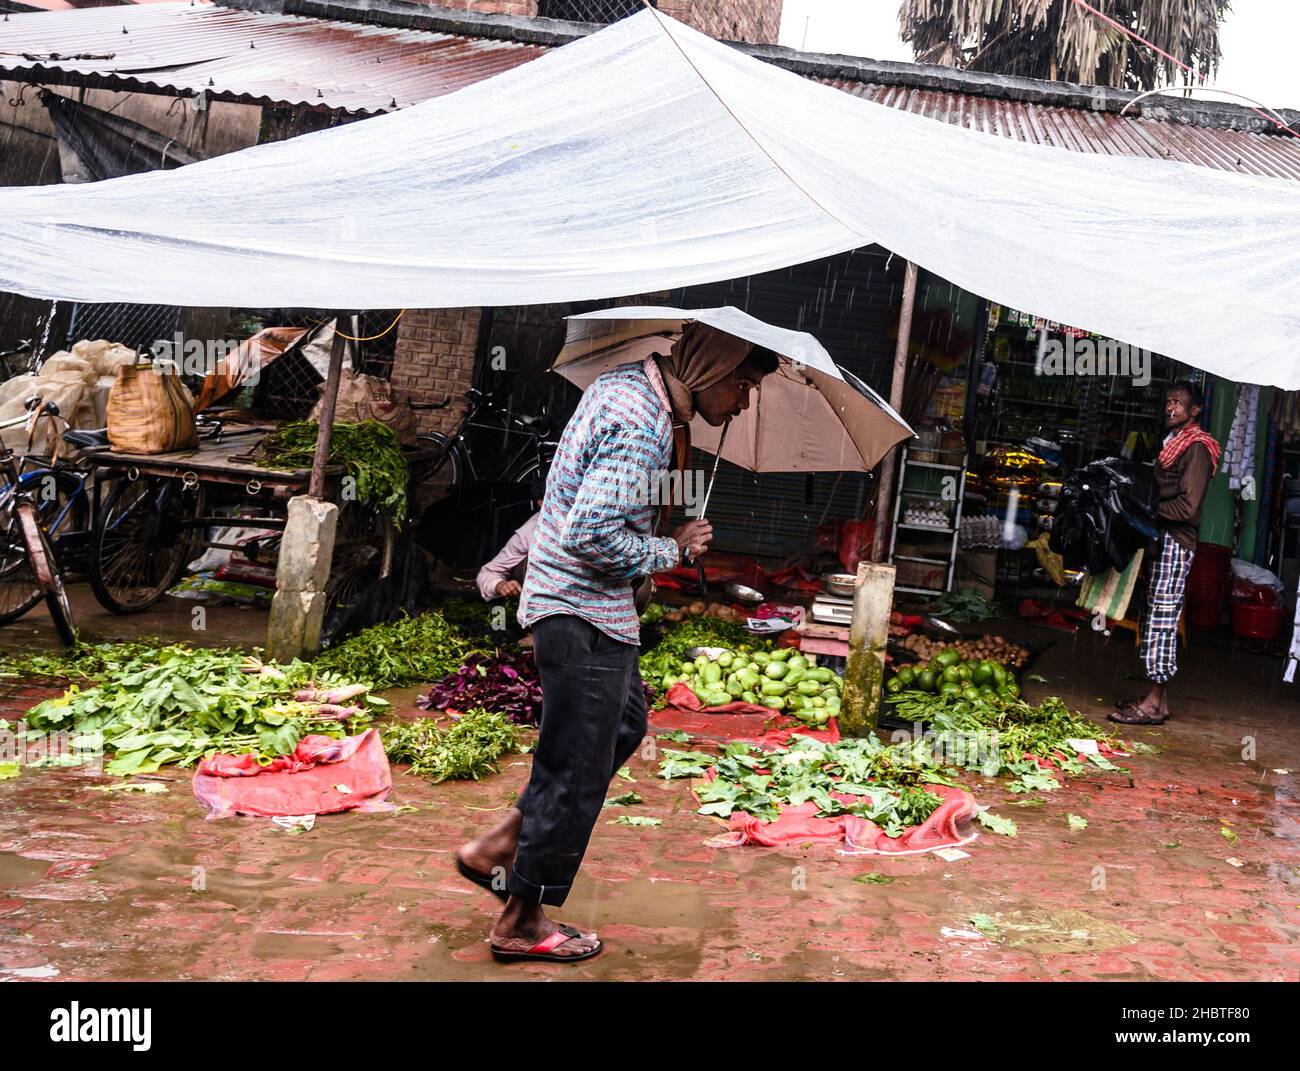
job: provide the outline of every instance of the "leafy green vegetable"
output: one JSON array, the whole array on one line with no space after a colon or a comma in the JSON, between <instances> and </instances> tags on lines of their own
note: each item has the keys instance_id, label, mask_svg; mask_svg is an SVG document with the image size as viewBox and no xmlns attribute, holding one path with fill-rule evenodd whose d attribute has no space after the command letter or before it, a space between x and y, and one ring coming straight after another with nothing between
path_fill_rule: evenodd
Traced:
<instances>
[{"instance_id":1,"label":"leafy green vegetable","mask_svg":"<svg viewBox=\"0 0 1300 1071\"><path fill-rule=\"evenodd\" d=\"M16 778L21 774L20 764L16 762L4 762L0 764L0 780L4 780Z\"/></svg>"},{"instance_id":2,"label":"leafy green vegetable","mask_svg":"<svg viewBox=\"0 0 1300 1071\"><path fill-rule=\"evenodd\" d=\"M1017 698L974 701L959 694L945 695L913 690L904 690L885 697L903 719L929 724L932 733L942 741L946 753L952 753L954 745L970 738L982 746L968 749L977 753L977 761L966 761L966 768L977 768L987 776L1024 772L1025 755L1049 759L1064 772L1073 774L1083 771L1068 740L1094 739L1106 744L1116 742L1114 737L1081 715L1070 711L1058 697L1048 697L1036 706ZM1099 766L1110 761L1099 755ZM1059 787L1054 783L1043 788Z\"/></svg>"},{"instance_id":3,"label":"leafy green vegetable","mask_svg":"<svg viewBox=\"0 0 1300 1071\"><path fill-rule=\"evenodd\" d=\"M665 748L661 750L660 776L666 779L702 776L714 761L714 756L700 751L682 751L677 749Z\"/></svg>"},{"instance_id":4,"label":"leafy green vegetable","mask_svg":"<svg viewBox=\"0 0 1300 1071\"><path fill-rule=\"evenodd\" d=\"M115 643L79 644L72 648L55 651L23 653L0 652L0 675L40 679L96 679L119 671L125 663L141 657L150 657L161 647L168 646L165 640L144 638L136 641Z\"/></svg>"},{"instance_id":5,"label":"leafy green vegetable","mask_svg":"<svg viewBox=\"0 0 1300 1071\"><path fill-rule=\"evenodd\" d=\"M691 739L691 735L682 730L673 730L657 734L656 740L667 741L675 743L689 743Z\"/></svg>"},{"instance_id":6,"label":"leafy green vegetable","mask_svg":"<svg viewBox=\"0 0 1300 1071\"><path fill-rule=\"evenodd\" d=\"M59 696L38 704L27 714L28 727L38 730L71 730L84 748L101 746L114 756L105 769L111 775L153 772L166 763L187 766L214 752L256 753L265 759L292 752L303 735L310 733L339 736L358 731L371 717L364 707L333 702L336 690L346 703L363 702L366 689L297 661L285 666L264 663L231 649L195 649L176 644L142 651L127 649L123 662L111 662L111 671L100 684L84 688L75 684Z\"/></svg>"},{"instance_id":7,"label":"leafy green vegetable","mask_svg":"<svg viewBox=\"0 0 1300 1071\"><path fill-rule=\"evenodd\" d=\"M408 466L399 441L392 428L378 421L367 420L359 422L336 422L332 428L329 463L342 465L354 481L357 500L379 506L399 523L406 517ZM319 424L313 421L299 421L284 425L267 435L251 452L255 463L263 467L278 468L309 468L314 460Z\"/></svg>"},{"instance_id":8,"label":"leafy green vegetable","mask_svg":"<svg viewBox=\"0 0 1300 1071\"><path fill-rule=\"evenodd\" d=\"M640 669L643 679L658 692L658 684L667 673L677 671L686 651L694 647L723 647L731 649L771 649L770 641L756 642L741 624L712 617L700 615L681 622L666 630L660 643L640 657Z\"/></svg>"},{"instance_id":9,"label":"leafy green vegetable","mask_svg":"<svg viewBox=\"0 0 1300 1071\"><path fill-rule=\"evenodd\" d=\"M1002 836L1017 837L1018 829L1014 821L1008 818L995 815L987 811L979 811L976 815L976 820L992 832Z\"/></svg>"},{"instance_id":10,"label":"leafy green vegetable","mask_svg":"<svg viewBox=\"0 0 1300 1071\"><path fill-rule=\"evenodd\" d=\"M606 799L603 805L604 807L619 806L630 806L640 804L644 802L643 798L635 791L630 791L619 796Z\"/></svg>"},{"instance_id":11,"label":"leafy green vegetable","mask_svg":"<svg viewBox=\"0 0 1300 1071\"><path fill-rule=\"evenodd\" d=\"M1088 824L1087 820L1079 816L1072 813L1067 813L1067 822L1071 831L1079 831L1087 828Z\"/></svg>"},{"instance_id":12,"label":"leafy green vegetable","mask_svg":"<svg viewBox=\"0 0 1300 1071\"><path fill-rule=\"evenodd\" d=\"M637 827L657 827L662 825L662 819L642 816L619 815L617 818L609 820L606 824L610 824Z\"/></svg>"},{"instance_id":13,"label":"leafy green vegetable","mask_svg":"<svg viewBox=\"0 0 1300 1071\"><path fill-rule=\"evenodd\" d=\"M700 776L712 766L715 777L698 788L699 813L724 818L739 810L767 821L775 820L781 806L815 802L819 815L855 814L879 824L888 836L898 837L909 827L923 823L940 806L940 797L924 786L953 783L932 757L926 739L886 747L873 736L830 744L795 733L788 746L768 749L737 741L726 744L719 755L664 749L659 771L664 778ZM836 796L852 797L848 802Z\"/></svg>"},{"instance_id":14,"label":"leafy green vegetable","mask_svg":"<svg viewBox=\"0 0 1300 1071\"><path fill-rule=\"evenodd\" d=\"M1001 932L1001 928L997 919L991 915L977 913L969 916L970 923L979 931L988 937L996 938Z\"/></svg>"},{"instance_id":15,"label":"leafy green vegetable","mask_svg":"<svg viewBox=\"0 0 1300 1071\"><path fill-rule=\"evenodd\" d=\"M997 605L976 589L949 592L931 605L931 610L933 614L955 623L967 623L984 620L997 616L1000 611Z\"/></svg>"},{"instance_id":16,"label":"leafy green vegetable","mask_svg":"<svg viewBox=\"0 0 1300 1071\"><path fill-rule=\"evenodd\" d=\"M387 723L382 730L385 750L391 761L411 763L411 773L426 777L436 784L453 778L479 780L485 775L496 771L496 763L504 755L517 749L521 730L506 716L478 708L467 711L449 727L445 727L434 717Z\"/></svg>"},{"instance_id":17,"label":"leafy green vegetable","mask_svg":"<svg viewBox=\"0 0 1300 1071\"><path fill-rule=\"evenodd\" d=\"M860 874L853 878L854 882L866 884L888 884L893 882L894 878L875 872L869 872Z\"/></svg>"},{"instance_id":18,"label":"leafy green vegetable","mask_svg":"<svg viewBox=\"0 0 1300 1071\"><path fill-rule=\"evenodd\" d=\"M470 645L437 613L429 612L414 617L404 616L394 622L371 626L318 656L314 663L318 669L345 675L352 679L366 682L377 689L438 681L459 668L471 651Z\"/></svg>"},{"instance_id":19,"label":"leafy green vegetable","mask_svg":"<svg viewBox=\"0 0 1300 1071\"><path fill-rule=\"evenodd\" d=\"M1032 768L1024 769L1019 776L1010 782L1007 787L1013 793L1028 793L1036 791L1053 791L1060 788L1060 782L1050 773L1039 768L1035 765L1026 763L1021 766L1032 766Z\"/></svg>"},{"instance_id":20,"label":"leafy green vegetable","mask_svg":"<svg viewBox=\"0 0 1300 1071\"><path fill-rule=\"evenodd\" d=\"M635 783L636 779L631 773L629 766L623 765L616 772L616 776L629 782Z\"/></svg>"}]
</instances>

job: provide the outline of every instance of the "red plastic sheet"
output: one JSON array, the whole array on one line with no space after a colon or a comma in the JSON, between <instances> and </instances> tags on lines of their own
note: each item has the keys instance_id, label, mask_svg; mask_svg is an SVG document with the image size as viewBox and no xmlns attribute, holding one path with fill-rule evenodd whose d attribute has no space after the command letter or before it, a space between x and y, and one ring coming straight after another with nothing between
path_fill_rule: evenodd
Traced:
<instances>
[{"instance_id":1,"label":"red plastic sheet","mask_svg":"<svg viewBox=\"0 0 1300 1071\"><path fill-rule=\"evenodd\" d=\"M347 810L390 811L393 806L385 801L392 784L391 771L378 730L371 729L360 735L338 739L317 735L304 736L292 755L278 757L267 766L259 765L256 755L218 754L203 760L192 778L195 797L209 810L208 818L221 818L239 814L267 817L334 813Z\"/></svg>"},{"instance_id":2,"label":"red plastic sheet","mask_svg":"<svg viewBox=\"0 0 1300 1071\"><path fill-rule=\"evenodd\" d=\"M766 575L756 559L746 556L711 551L708 555L701 559L706 581L710 586L720 586L730 581L761 589L765 586ZM699 584L699 575L695 566L683 567L654 574L654 580L658 587L677 590L696 590Z\"/></svg>"},{"instance_id":3,"label":"red plastic sheet","mask_svg":"<svg viewBox=\"0 0 1300 1071\"><path fill-rule=\"evenodd\" d=\"M940 805L924 824L907 829L900 837L889 837L876 823L853 814L817 818L818 804L811 802L783 808L775 821L765 821L747 813L737 812L730 816L731 831L709 840L712 846L734 846L753 845L769 847L808 843L830 843L841 845L849 854L918 854L969 843L977 836L970 824L976 813L976 802L969 793L959 787L929 786L928 790L943 798ZM856 797L833 794L839 801L848 802Z\"/></svg>"},{"instance_id":4,"label":"red plastic sheet","mask_svg":"<svg viewBox=\"0 0 1300 1071\"><path fill-rule=\"evenodd\" d=\"M699 715L703 718L714 719L703 723L699 735L721 735L730 740L739 740L767 747L784 746L794 732L828 743L837 742L840 738L836 720L831 718L825 726L814 728L789 715L784 715L764 706L737 701L720 706L704 707L688 685L680 682L671 687L665 696L665 711L676 711L688 715ZM656 723L663 727L664 718L656 718ZM736 721L728 721L727 716L735 717ZM692 719L694 724L700 724L700 719ZM692 732L688 726L679 726Z\"/></svg>"}]
</instances>

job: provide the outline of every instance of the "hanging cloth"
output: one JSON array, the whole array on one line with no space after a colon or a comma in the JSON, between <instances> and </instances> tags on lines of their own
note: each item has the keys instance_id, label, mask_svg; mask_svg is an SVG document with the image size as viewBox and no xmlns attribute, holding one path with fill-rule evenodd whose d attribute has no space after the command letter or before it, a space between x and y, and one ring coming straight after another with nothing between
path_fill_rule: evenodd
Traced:
<instances>
[{"instance_id":1,"label":"hanging cloth","mask_svg":"<svg viewBox=\"0 0 1300 1071\"><path fill-rule=\"evenodd\" d=\"M1226 446L1223 453L1223 469L1229 480L1229 488L1235 492L1241 489L1244 479L1253 472L1256 447L1257 427L1257 415L1260 386L1251 384L1243 384L1238 395L1236 410Z\"/></svg>"}]
</instances>

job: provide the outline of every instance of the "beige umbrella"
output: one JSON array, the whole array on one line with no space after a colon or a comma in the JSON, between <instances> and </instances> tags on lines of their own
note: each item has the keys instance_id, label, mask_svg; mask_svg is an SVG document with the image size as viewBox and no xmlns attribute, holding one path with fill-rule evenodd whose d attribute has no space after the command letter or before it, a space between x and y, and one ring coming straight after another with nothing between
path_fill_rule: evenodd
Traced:
<instances>
[{"instance_id":1,"label":"beige umbrella","mask_svg":"<svg viewBox=\"0 0 1300 1071\"><path fill-rule=\"evenodd\" d=\"M749 408L722 428L712 427L698 417L691 424L692 444L752 472L870 472L892 447L915 433L884 400L853 374L837 367L825 349L811 334L775 327L732 307L688 310L669 307L622 307L569 316L566 342L553 367L561 376L583 389L605 370L657 353L666 354L687 321L696 320L774 351L781 359L777 373L767 376L751 397Z\"/></svg>"}]
</instances>

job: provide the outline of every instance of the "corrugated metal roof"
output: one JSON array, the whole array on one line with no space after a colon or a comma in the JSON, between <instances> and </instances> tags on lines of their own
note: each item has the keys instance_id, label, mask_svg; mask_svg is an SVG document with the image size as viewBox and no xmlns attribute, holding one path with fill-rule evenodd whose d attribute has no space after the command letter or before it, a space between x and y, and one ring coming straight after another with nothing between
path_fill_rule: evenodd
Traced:
<instances>
[{"instance_id":1,"label":"corrugated metal roof","mask_svg":"<svg viewBox=\"0 0 1300 1071\"><path fill-rule=\"evenodd\" d=\"M1202 126L1100 112L898 86L884 86L834 78L825 83L879 103L965 127L1021 141L1050 145L1080 152L1168 159L1229 171L1300 180L1300 138Z\"/></svg>"},{"instance_id":2,"label":"corrugated metal roof","mask_svg":"<svg viewBox=\"0 0 1300 1071\"><path fill-rule=\"evenodd\" d=\"M546 45L309 17L267 14L206 4L159 3L138 6L13 15L0 26L0 75L45 84L85 84L113 89L192 94L205 91L215 99L267 104L286 103L364 113L390 110L451 92L531 60L547 51ZM1300 181L1300 139L1292 137L987 96L811 75L828 85L883 104L1001 136L1083 152L1177 160L1218 169Z\"/></svg>"},{"instance_id":3,"label":"corrugated metal roof","mask_svg":"<svg viewBox=\"0 0 1300 1071\"><path fill-rule=\"evenodd\" d=\"M283 103L357 112L381 112L443 95L531 60L546 50L540 46L246 11L203 4L163 3L48 13L13 14L0 25L0 75L47 84L75 84L114 89L192 94L205 91L214 99L264 104Z\"/></svg>"}]
</instances>

